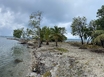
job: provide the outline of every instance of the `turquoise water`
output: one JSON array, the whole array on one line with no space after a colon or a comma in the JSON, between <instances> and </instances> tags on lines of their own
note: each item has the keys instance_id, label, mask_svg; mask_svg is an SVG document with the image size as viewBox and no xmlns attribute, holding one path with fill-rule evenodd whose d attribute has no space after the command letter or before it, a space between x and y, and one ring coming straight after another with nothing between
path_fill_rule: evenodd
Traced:
<instances>
[{"instance_id":1,"label":"turquoise water","mask_svg":"<svg viewBox=\"0 0 104 77\"><path fill-rule=\"evenodd\" d=\"M29 67L29 62L31 58L30 55L29 50L25 47L27 46L24 46L18 43L18 41L12 40L7 39L3 37L0 37L0 77L25 77L27 73L27 71ZM15 60L17 59L22 61L17 63L16 62Z\"/></svg>"}]
</instances>

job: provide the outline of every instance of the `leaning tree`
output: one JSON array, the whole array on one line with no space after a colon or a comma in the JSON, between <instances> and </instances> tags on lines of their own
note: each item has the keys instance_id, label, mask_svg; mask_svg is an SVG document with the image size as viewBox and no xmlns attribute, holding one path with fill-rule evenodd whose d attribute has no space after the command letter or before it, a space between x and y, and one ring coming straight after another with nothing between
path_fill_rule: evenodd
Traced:
<instances>
[{"instance_id":1,"label":"leaning tree","mask_svg":"<svg viewBox=\"0 0 104 77\"><path fill-rule=\"evenodd\" d=\"M40 23L42 18L41 15L42 15L42 12L39 11L34 13L33 13L30 15L30 22L29 23L30 26L32 27L33 31L37 31L37 36L38 36L38 47L41 47L41 40L40 40ZM34 33L35 33L35 32Z\"/></svg>"}]
</instances>

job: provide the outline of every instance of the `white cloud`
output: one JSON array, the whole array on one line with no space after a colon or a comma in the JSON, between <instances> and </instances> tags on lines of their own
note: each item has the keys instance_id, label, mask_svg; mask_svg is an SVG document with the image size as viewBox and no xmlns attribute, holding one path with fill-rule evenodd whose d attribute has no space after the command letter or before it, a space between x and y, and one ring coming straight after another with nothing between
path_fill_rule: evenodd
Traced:
<instances>
[{"instance_id":1,"label":"white cloud","mask_svg":"<svg viewBox=\"0 0 104 77\"><path fill-rule=\"evenodd\" d=\"M77 16L84 16L88 19L88 23L91 20L96 18L96 13L99 8L104 4L104 0L85 0L87 1L83 0L16 0L18 1L11 0L5 1L7 0L0 0L0 32L2 36L5 30L5 34L8 35L9 32L6 32L5 28L11 33L13 29L24 27L26 27L27 24L28 26L29 15L34 12L38 11L42 11L43 12L42 16L43 14L43 19L41 24L41 28L43 26L48 26L52 27L56 25L61 27L65 27L67 31L66 37L67 36L69 38L76 38L78 37L73 37L70 32L71 32L70 23L71 25L72 19L73 18Z\"/></svg>"},{"instance_id":2,"label":"white cloud","mask_svg":"<svg viewBox=\"0 0 104 77\"><path fill-rule=\"evenodd\" d=\"M24 23L20 23L22 24L19 23L19 24L15 22L14 19L15 21L15 16L14 12L11 11L7 9L4 13L2 8L0 8L0 30L3 32L0 31L1 35L2 34L5 33L7 35L11 35L7 33L10 33L15 29L24 27ZM2 29L5 29L3 30ZM9 31L11 32L8 32Z\"/></svg>"}]
</instances>

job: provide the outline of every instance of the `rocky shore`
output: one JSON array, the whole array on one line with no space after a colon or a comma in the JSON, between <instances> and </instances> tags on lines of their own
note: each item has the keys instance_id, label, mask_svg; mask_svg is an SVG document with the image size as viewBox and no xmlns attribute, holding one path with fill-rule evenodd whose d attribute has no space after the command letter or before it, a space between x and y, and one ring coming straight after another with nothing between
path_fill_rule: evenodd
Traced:
<instances>
[{"instance_id":1,"label":"rocky shore","mask_svg":"<svg viewBox=\"0 0 104 77\"><path fill-rule=\"evenodd\" d=\"M66 43L59 43L59 46L57 47L55 47L54 43L50 43L50 45L49 46L44 44L43 43L42 47L38 48L35 46L29 46L30 50L31 55L32 53L32 57L31 72L26 76L29 77L104 77L104 60L103 62L104 58L104 53L100 54L93 52L88 51L90 50L84 49L80 49L77 47L71 46L70 44Z\"/></svg>"}]
</instances>

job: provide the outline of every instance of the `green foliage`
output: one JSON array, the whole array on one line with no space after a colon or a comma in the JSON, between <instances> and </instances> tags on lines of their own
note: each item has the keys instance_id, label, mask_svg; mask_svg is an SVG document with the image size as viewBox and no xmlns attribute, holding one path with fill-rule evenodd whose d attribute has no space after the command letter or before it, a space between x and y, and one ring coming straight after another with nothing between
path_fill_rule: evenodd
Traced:
<instances>
[{"instance_id":1,"label":"green foliage","mask_svg":"<svg viewBox=\"0 0 104 77\"><path fill-rule=\"evenodd\" d=\"M102 48L96 45L87 45L85 46L89 49L95 49Z\"/></svg>"},{"instance_id":2,"label":"green foliage","mask_svg":"<svg viewBox=\"0 0 104 77\"><path fill-rule=\"evenodd\" d=\"M15 29L13 33L13 36L17 38L21 38L22 33L22 29Z\"/></svg>"},{"instance_id":3,"label":"green foliage","mask_svg":"<svg viewBox=\"0 0 104 77\"><path fill-rule=\"evenodd\" d=\"M98 19L96 21L97 26L98 24L98 29L101 29L99 30L103 29L104 31L104 5L101 5L103 6L99 9L98 10L97 15Z\"/></svg>"},{"instance_id":4,"label":"green foliage","mask_svg":"<svg viewBox=\"0 0 104 77\"><path fill-rule=\"evenodd\" d=\"M51 37L55 40L56 44L57 47L57 44L58 40L64 41L63 40L65 39L64 35L65 36L64 34L66 31L64 27L53 26L55 27L53 28L51 28Z\"/></svg>"},{"instance_id":5,"label":"green foliage","mask_svg":"<svg viewBox=\"0 0 104 77\"><path fill-rule=\"evenodd\" d=\"M102 5L101 9L98 9L97 16L98 17L104 17L104 5Z\"/></svg>"},{"instance_id":6,"label":"green foliage","mask_svg":"<svg viewBox=\"0 0 104 77\"><path fill-rule=\"evenodd\" d=\"M50 77L51 76L51 72L49 70L47 73L46 71L43 75L43 77Z\"/></svg>"},{"instance_id":7,"label":"green foliage","mask_svg":"<svg viewBox=\"0 0 104 77\"><path fill-rule=\"evenodd\" d=\"M83 43L83 41L86 36L85 34L87 33L85 33L86 27L86 19L87 21L86 17L81 17L83 18L79 17L75 17L77 18L73 18L73 21L71 25L72 31L71 33L74 35L78 35L81 39L82 45Z\"/></svg>"},{"instance_id":8,"label":"green foliage","mask_svg":"<svg viewBox=\"0 0 104 77\"><path fill-rule=\"evenodd\" d=\"M104 30L95 30L94 32L93 30L92 36L95 38L100 35L104 33Z\"/></svg>"},{"instance_id":9,"label":"green foliage","mask_svg":"<svg viewBox=\"0 0 104 77\"><path fill-rule=\"evenodd\" d=\"M41 47L41 35L40 31L41 33L40 29L41 31L40 27L40 23L42 16L41 18L42 12L39 11L30 15L30 21L29 25L32 27L33 31L36 31L33 33L37 32L36 35L37 33L36 38L37 36L39 41L38 42L38 47Z\"/></svg>"},{"instance_id":10,"label":"green foliage","mask_svg":"<svg viewBox=\"0 0 104 77\"><path fill-rule=\"evenodd\" d=\"M56 50L63 52L68 52L68 50L63 48L56 48Z\"/></svg>"},{"instance_id":11,"label":"green foliage","mask_svg":"<svg viewBox=\"0 0 104 77\"><path fill-rule=\"evenodd\" d=\"M25 31L23 27L22 32L22 38L25 39L29 39L31 34L32 35L33 35L33 31L32 30L28 28L27 28Z\"/></svg>"},{"instance_id":12,"label":"green foliage","mask_svg":"<svg viewBox=\"0 0 104 77\"><path fill-rule=\"evenodd\" d=\"M32 13L30 16L30 23L29 24L33 29L38 28L39 28L41 19L41 16L42 12L38 11L39 12Z\"/></svg>"},{"instance_id":13,"label":"green foliage","mask_svg":"<svg viewBox=\"0 0 104 77\"><path fill-rule=\"evenodd\" d=\"M104 34L102 34L98 36L94 39L95 44L96 43L100 43L102 39L103 42L104 40Z\"/></svg>"},{"instance_id":14,"label":"green foliage","mask_svg":"<svg viewBox=\"0 0 104 77\"><path fill-rule=\"evenodd\" d=\"M49 45L50 38L51 32L50 28L45 26L44 28L43 26L44 30L44 40L45 40L47 45Z\"/></svg>"}]
</instances>

